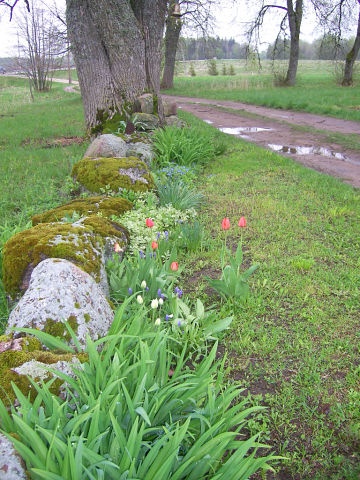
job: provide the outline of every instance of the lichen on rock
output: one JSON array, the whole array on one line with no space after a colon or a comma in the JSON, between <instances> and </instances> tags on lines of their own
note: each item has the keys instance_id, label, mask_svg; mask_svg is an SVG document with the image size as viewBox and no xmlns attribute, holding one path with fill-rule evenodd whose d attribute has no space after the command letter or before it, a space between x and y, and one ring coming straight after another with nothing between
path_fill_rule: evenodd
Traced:
<instances>
[{"instance_id":1,"label":"lichen on rock","mask_svg":"<svg viewBox=\"0 0 360 480\"><path fill-rule=\"evenodd\" d=\"M6 437L2 434L0 434L0 480L25 480L29 477L27 477L25 464L18 453L16 451L11 441Z\"/></svg>"},{"instance_id":2,"label":"lichen on rock","mask_svg":"<svg viewBox=\"0 0 360 480\"><path fill-rule=\"evenodd\" d=\"M114 313L102 290L90 275L66 260L49 258L43 261L34 268L27 290L10 314L6 332L10 333L14 328L16 337L16 328L30 328L42 331L60 339L67 344L75 345L65 322L69 325L76 336L78 342L84 349L88 338L95 340L106 335L114 318Z\"/></svg>"},{"instance_id":3,"label":"lichen on rock","mask_svg":"<svg viewBox=\"0 0 360 480\"><path fill-rule=\"evenodd\" d=\"M123 189L132 190L136 192L141 192L151 190L155 187L154 180L146 163L136 157L131 157L122 158L84 158L75 164L72 171L72 175L76 181L85 187L89 191L95 193L99 193L103 187L108 185L113 191L117 192ZM136 169L136 180L134 180L134 172Z\"/></svg>"}]
</instances>

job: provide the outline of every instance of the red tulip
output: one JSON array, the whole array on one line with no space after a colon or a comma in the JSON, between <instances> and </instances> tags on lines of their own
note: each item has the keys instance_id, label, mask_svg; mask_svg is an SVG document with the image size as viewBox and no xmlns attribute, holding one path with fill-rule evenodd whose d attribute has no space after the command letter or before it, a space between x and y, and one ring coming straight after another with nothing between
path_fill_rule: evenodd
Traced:
<instances>
[{"instance_id":1,"label":"red tulip","mask_svg":"<svg viewBox=\"0 0 360 480\"><path fill-rule=\"evenodd\" d=\"M154 250L156 250L158 247L158 243L155 241L154 240L151 244L151 248Z\"/></svg>"},{"instance_id":2,"label":"red tulip","mask_svg":"<svg viewBox=\"0 0 360 480\"><path fill-rule=\"evenodd\" d=\"M246 218L242 216L239 220L238 225L240 227L246 227Z\"/></svg>"},{"instance_id":3,"label":"red tulip","mask_svg":"<svg viewBox=\"0 0 360 480\"><path fill-rule=\"evenodd\" d=\"M221 224L221 228L224 230L226 230L230 229L230 221L228 217L224 217Z\"/></svg>"},{"instance_id":4,"label":"red tulip","mask_svg":"<svg viewBox=\"0 0 360 480\"><path fill-rule=\"evenodd\" d=\"M153 227L154 225L154 223L152 219L151 218L147 218L146 221L146 226L149 227Z\"/></svg>"},{"instance_id":5,"label":"red tulip","mask_svg":"<svg viewBox=\"0 0 360 480\"><path fill-rule=\"evenodd\" d=\"M177 271L179 267L179 266L178 262L175 262L175 261L171 263L170 268L173 271Z\"/></svg>"}]
</instances>

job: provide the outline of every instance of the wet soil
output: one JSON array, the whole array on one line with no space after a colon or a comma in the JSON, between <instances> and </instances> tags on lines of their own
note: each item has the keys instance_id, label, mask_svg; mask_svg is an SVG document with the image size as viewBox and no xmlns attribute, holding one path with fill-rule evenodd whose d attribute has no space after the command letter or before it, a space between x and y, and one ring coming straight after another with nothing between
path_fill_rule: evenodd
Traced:
<instances>
[{"instance_id":1,"label":"wet soil","mask_svg":"<svg viewBox=\"0 0 360 480\"><path fill-rule=\"evenodd\" d=\"M245 140L289 157L306 166L321 172L338 178L355 187L360 188L360 151L347 149L334 142L329 142L327 135L335 133L345 134L360 134L360 122L350 121L306 113L274 109L230 101L221 101L195 98L168 96L164 96L170 100L175 101L180 109L187 111L227 133L239 136Z\"/></svg>"}]
</instances>

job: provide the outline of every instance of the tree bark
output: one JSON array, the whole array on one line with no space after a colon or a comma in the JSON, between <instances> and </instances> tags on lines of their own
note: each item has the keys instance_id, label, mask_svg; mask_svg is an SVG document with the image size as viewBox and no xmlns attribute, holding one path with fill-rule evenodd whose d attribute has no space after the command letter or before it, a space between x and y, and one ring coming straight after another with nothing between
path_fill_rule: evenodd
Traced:
<instances>
[{"instance_id":1,"label":"tree bark","mask_svg":"<svg viewBox=\"0 0 360 480\"><path fill-rule=\"evenodd\" d=\"M116 113L125 114L136 98L146 90L158 96L160 87L161 40L164 26L167 0L144 0L140 1L118 0L67 0L67 24L83 100L86 124L89 130L101 129L101 125Z\"/></svg>"},{"instance_id":2,"label":"tree bark","mask_svg":"<svg viewBox=\"0 0 360 480\"><path fill-rule=\"evenodd\" d=\"M296 0L295 10L293 4L293 0L287 0L287 12L289 24L290 32L290 54L288 68L286 77L285 81L286 85L290 86L294 86L296 82L296 77L298 65L299 57L299 51L300 31L302 19L303 11L303 0Z\"/></svg>"},{"instance_id":3,"label":"tree bark","mask_svg":"<svg viewBox=\"0 0 360 480\"><path fill-rule=\"evenodd\" d=\"M166 89L173 88L174 76L175 69L176 55L182 24L181 20L171 15L174 9L174 1L169 3L168 15L166 20L165 43L165 50L164 67L161 84L161 88Z\"/></svg>"},{"instance_id":4,"label":"tree bark","mask_svg":"<svg viewBox=\"0 0 360 480\"><path fill-rule=\"evenodd\" d=\"M345 62L344 73L342 84L344 86L351 86L353 83L353 67L357 57L360 50L360 8L359 10L358 23L356 37L353 46L346 56Z\"/></svg>"}]
</instances>

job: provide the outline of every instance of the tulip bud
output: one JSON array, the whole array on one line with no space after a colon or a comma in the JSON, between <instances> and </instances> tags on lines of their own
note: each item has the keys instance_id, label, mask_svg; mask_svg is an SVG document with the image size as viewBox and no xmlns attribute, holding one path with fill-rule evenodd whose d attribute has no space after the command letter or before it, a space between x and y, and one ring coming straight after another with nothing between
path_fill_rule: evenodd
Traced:
<instances>
[{"instance_id":1,"label":"tulip bud","mask_svg":"<svg viewBox=\"0 0 360 480\"><path fill-rule=\"evenodd\" d=\"M175 261L171 263L170 268L173 271L178 271L179 266L178 262L175 262Z\"/></svg>"},{"instance_id":2,"label":"tulip bud","mask_svg":"<svg viewBox=\"0 0 360 480\"><path fill-rule=\"evenodd\" d=\"M114 245L114 250L116 253L120 253L124 251L123 250L120 246L119 243L116 242Z\"/></svg>"},{"instance_id":3,"label":"tulip bud","mask_svg":"<svg viewBox=\"0 0 360 480\"><path fill-rule=\"evenodd\" d=\"M153 299L151 302L151 308L153 309L157 309L159 305L158 300L159 299Z\"/></svg>"},{"instance_id":4,"label":"tulip bud","mask_svg":"<svg viewBox=\"0 0 360 480\"><path fill-rule=\"evenodd\" d=\"M242 227L246 227L246 221L245 217L242 216L239 220L238 225L238 226L244 228Z\"/></svg>"},{"instance_id":5,"label":"tulip bud","mask_svg":"<svg viewBox=\"0 0 360 480\"><path fill-rule=\"evenodd\" d=\"M221 228L224 230L226 230L230 229L230 221L228 217L224 217L221 224Z\"/></svg>"},{"instance_id":6,"label":"tulip bud","mask_svg":"<svg viewBox=\"0 0 360 480\"><path fill-rule=\"evenodd\" d=\"M146 226L151 228L152 227L154 226L154 223L152 219L151 218L147 218L146 221Z\"/></svg>"},{"instance_id":7,"label":"tulip bud","mask_svg":"<svg viewBox=\"0 0 360 480\"><path fill-rule=\"evenodd\" d=\"M151 248L154 250L156 250L158 247L158 243L155 241L154 240L151 244Z\"/></svg>"}]
</instances>

